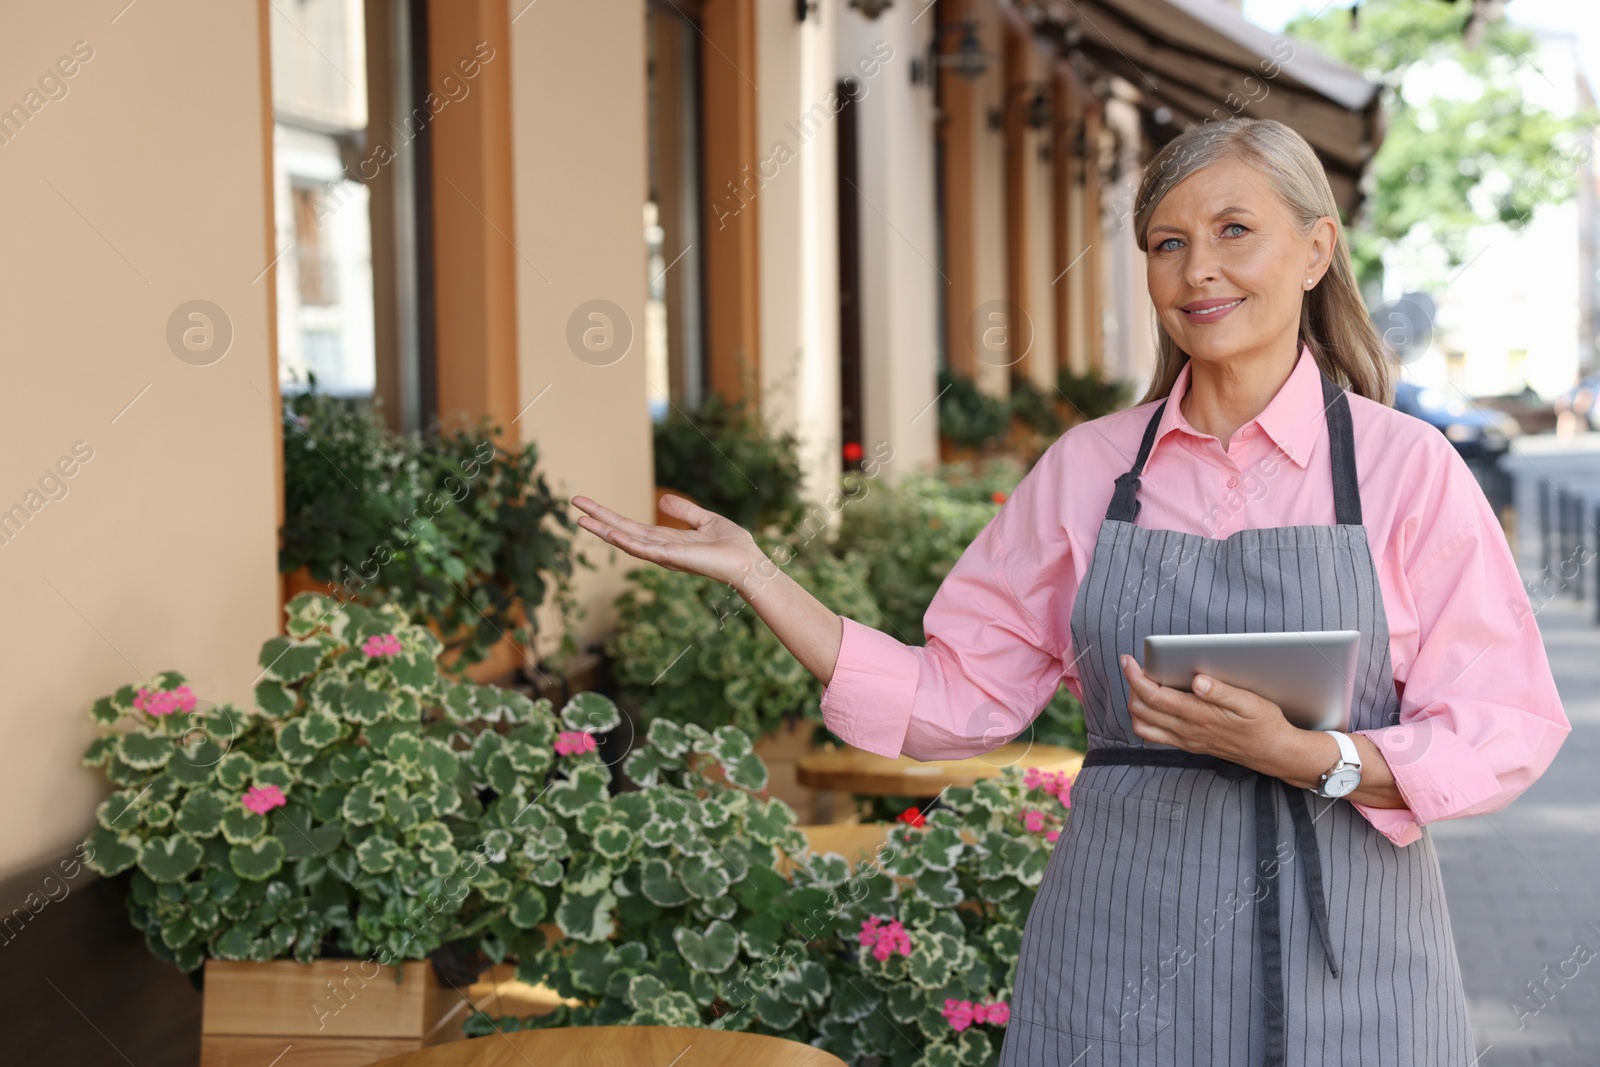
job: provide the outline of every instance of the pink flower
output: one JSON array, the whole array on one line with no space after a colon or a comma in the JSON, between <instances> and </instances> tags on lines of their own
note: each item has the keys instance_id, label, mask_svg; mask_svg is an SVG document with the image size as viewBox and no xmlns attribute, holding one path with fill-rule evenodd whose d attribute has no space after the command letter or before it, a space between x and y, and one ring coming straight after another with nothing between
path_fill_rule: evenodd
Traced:
<instances>
[{"instance_id":1,"label":"pink flower","mask_svg":"<svg viewBox=\"0 0 1600 1067\"><path fill-rule=\"evenodd\" d=\"M242 798L243 805L252 812L263 815L272 809L286 804L286 799L278 786L271 784L264 786L253 786L245 792Z\"/></svg>"},{"instance_id":2,"label":"pink flower","mask_svg":"<svg viewBox=\"0 0 1600 1067\"><path fill-rule=\"evenodd\" d=\"M561 755L575 755L595 751L596 743L592 734L580 731L562 731L554 743L554 750Z\"/></svg>"},{"instance_id":3,"label":"pink flower","mask_svg":"<svg viewBox=\"0 0 1600 1067\"><path fill-rule=\"evenodd\" d=\"M392 633L386 634L369 636L363 643L362 650L369 658L390 657L400 655L401 647L398 636Z\"/></svg>"},{"instance_id":4,"label":"pink flower","mask_svg":"<svg viewBox=\"0 0 1600 1067\"><path fill-rule=\"evenodd\" d=\"M880 962L886 961L897 950L902 956L909 956L912 950L912 946L909 937L902 924L898 920L890 919L886 925L876 916L872 916L863 922L859 938L860 948L873 948L873 956Z\"/></svg>"},{"instance_id":5,"label":"pink flower","mask_svg":"<svg viewBox=\"0 0 1600 1067\"><path fill-rule=\"evenodd\" d=\"M189 686L182 685L171 691L153 690L141 687L138 691L133 702L134 708L156 716L166 715L180 710L186 712L193 711L196 705L196 699Z\"/></svg>"},{"instance_id":6,"label":"pink flower","mask_svg":"<svg viewBox=\"0 0 1600 1067\"><path fill-rule=\"evenodd\" d=\"M973 1023L973 1005L968 1001L957 1001L952 998L945 1001L942 1013L955 1031L963 1031Z\"/></svg>"},{"instance_id":7,"label":"pink flower","mask_svg":"<svg viewBox=\"0 0 1600 1067\"><path fill-rule=\"evenodd\" d=\"M1070 791L1072 779L1064 772L1042 772L1038 767L1030 767L1025 770L1025 786L1030 790L1041 789L1057 797L1063 806L1070 807Z\"/></svg>"},{"instance_id":8,"label":"pink flower","mask_svg":"<svg viewBox=\"0 0 1600 1067\"><path fill-rule=\"evenodd\" d=\"M961 1031L972 1025L987 1023L997 1025L1005 1025L1009 1020L1009 1005L1003 1001L975 1004L969 1001L959 1001L952 998L946 999L942 1013L954 1030Z\"/></svg>"},{"instance_id":9,"label":"pink flower","mask_svg":"<svg viewBox=\"0 0 1600 1067\"><path fill-rule=\"evenodd\" d=\"M1045 836L1047 841L1054 844L1058 839L1060 835L1060 830L1049 830Z\"/></svg>"}]
</instances>

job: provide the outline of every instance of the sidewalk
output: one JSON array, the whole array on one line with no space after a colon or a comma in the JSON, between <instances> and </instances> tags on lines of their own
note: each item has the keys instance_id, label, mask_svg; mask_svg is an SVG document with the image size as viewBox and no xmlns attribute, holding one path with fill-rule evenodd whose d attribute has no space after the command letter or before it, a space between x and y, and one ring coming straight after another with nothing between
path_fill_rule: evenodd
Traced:
<instances>
[{"instance_id":1,"label":"sidewalk","mask_svg":"<svg viewBox=\"0 0 1600 1067\"><path fill-rule=\"evenodd\" d=\"M1595 1067L1600 1064L1600 626L1592 621L1594 606L1561 596L1546 604L1536 617L1573 730L1548 771L1506 811L1429 825L1438 850L1475 1033L1479 1067Z\"/></svg>"}]
</instances>

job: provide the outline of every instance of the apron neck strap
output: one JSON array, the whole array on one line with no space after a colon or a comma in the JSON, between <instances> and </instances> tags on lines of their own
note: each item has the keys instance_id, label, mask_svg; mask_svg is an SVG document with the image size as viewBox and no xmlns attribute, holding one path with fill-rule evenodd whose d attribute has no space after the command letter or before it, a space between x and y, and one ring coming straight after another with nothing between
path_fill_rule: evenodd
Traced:
<instances>
[{"instance_id":1,"label":"apron neck strap","mask_svg":"<svg viewBox=\"0 0 1600 1067\"><path fill-rule=\"evenodd\" d=\"M1354 451L1352 424L1346 392L1319 369L1329 439L1336 522L1340 525L1361 525L1362 518ZM1129 470L1115 479L1115 490L1106 513L1106 519L1133 523L1140 507L1137 493L1141 476L1154 442L1156 431L1168 401L1164 398L1153 412L1147 424L1135 462Z\"/></svg>"}]
</instances>

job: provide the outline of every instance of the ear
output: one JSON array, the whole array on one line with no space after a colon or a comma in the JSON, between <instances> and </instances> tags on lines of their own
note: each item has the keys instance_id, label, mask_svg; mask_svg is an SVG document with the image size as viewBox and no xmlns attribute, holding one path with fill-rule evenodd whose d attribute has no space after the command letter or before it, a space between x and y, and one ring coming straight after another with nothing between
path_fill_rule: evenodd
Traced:
<instances>
[{"instance_id":1,"label":"ear","mask_svg":"<svg viewBox=\"0 0 1600 1067\"><path fill-rule=\"evenodd\" d=\"M1337 220L1330 216L1321 216L1313 225L1306 237L1310 247L1304 277L1318 279L1323 275L1331 264L1337 244L1338 230Z\"/></svg>"}]
</instances>

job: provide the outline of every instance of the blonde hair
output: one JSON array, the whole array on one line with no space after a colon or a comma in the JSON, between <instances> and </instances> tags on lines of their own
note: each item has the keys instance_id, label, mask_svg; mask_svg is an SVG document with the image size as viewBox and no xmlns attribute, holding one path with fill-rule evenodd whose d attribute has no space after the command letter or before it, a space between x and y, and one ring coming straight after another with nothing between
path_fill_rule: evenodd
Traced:
<instances>
[{"instance_id":1,"label":"blonde hair","mask_svg":"<svg viewBox=\"0 0 1600 1067\"><path fill-rule=\"evenodd\" d=\"M1392 365L1358 288L1337 204L1323 168L1308 142L1291 128L1275 120L1236 117L1191 128L1166 145L1149 163L1140 185L1133 218L1138 249L1148 254L1147 230L1154 209L1178 183L1211 164L1236 158L1259 170L1285 206L1303 236L1321 216L1329 216L1336 222L1336 239L1330 266L1318 284L1304 295L1298 339L1309 348L1320 368L1336 383L1357 394L1389 405L1393 398ZM1168 396L1189 355L1181 351L1156 316L1156 371L1141 404Z\"/></svg>"}]
</instances>

